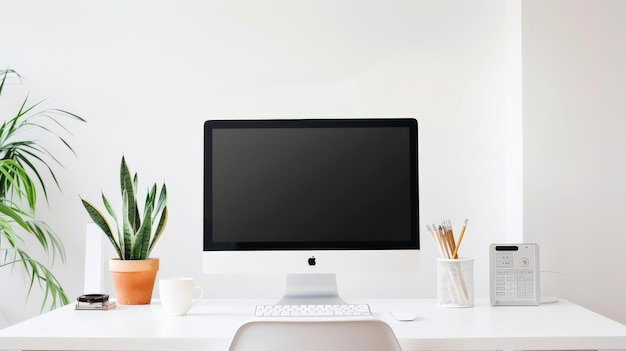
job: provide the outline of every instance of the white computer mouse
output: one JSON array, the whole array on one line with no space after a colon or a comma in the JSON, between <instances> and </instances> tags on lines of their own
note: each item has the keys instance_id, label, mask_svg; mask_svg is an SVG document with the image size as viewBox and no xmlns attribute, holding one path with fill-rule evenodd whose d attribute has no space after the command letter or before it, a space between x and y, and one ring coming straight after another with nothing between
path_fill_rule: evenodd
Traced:
<instances>
[{"instance_id":1,"label":"white computer mouse","mask_svg":"<svg viewBox=\"0 0 626 351\"><path fill-rule=\"evenodd\" d=\"M392 317L399 321L411 321L416 319L417 318L417 314L413 312L409 311L399 310L390 310L389 312Z\"/></svg>"}]
</instances>

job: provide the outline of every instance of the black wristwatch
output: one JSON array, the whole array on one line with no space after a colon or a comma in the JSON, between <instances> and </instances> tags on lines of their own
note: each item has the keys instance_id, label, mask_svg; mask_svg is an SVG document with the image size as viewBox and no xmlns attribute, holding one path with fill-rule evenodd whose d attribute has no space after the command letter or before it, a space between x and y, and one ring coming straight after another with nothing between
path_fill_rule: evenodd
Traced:
<instances>
[{"instance_id":1,"label":"black wristwatch","mask_svg":"<svg viewBox=\"0 0 626 351\"><path fill-rule=\"evenodd\" d=\"M95 303L105 303L109 300L109 295L105 294L87 294L79 296L77 300L80 302L84 302L92 304Z\"/></svg>"}]
</instances>

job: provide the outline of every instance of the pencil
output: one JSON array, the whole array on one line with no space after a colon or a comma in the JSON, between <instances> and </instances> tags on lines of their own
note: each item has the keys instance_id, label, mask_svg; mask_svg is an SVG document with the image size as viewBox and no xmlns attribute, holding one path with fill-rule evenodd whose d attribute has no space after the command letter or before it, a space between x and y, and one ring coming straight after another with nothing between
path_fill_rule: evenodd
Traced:
<instances>
[{"instance_id":1,"label":"pencil","mask_svg":"<svg viewBox=\"0 0 626 351\"><path fill-rule=\"evenodd\" d=\"M450 258L454 258L454 252L456 251L455 246L455 241L453 232L451 222L452 221L448 220L443 222L444 225L446 237L451 255Z\"/></svg>"},{"instance_id":2,"label":"pencil","mask_svg":"<svg viewBox=\"0 0 626 351\"><path fill-rule=\"evenodd\" d=\"M444 250L444 258L448 259L451 258L451 254L452 254L449 249L449 245L447 245L447 241L446 239L444 230L440 224L438 227L438 235L439 241Z\"/></svg>"},{"instance_id":3,"label":"pencil","mask_svg":"<svg viewBox=\"0 0 626 351\"><path fill-rule=\"evenodd\" d=\"M441 258L445 258L445 254L441 245L441 243L439 239L437 234L435 232L430 226L431 225L427 225L427 227L430 232L432 238L434 242L438 249Z\"/></svg>"},{"instance_id":4,"label":"pencil","mask_svg":"<svg viewBox=\"0 0 626 351\"><path fill-rule=\"evenodd\" d=\"M462 228L461 233L460 233L458 242L454 251L453 256L454 259L458 259L458 252L461 242L463 238L464 233L466 229L468 221L468 219L466 219Z\"/></svg>"}]
</instances>

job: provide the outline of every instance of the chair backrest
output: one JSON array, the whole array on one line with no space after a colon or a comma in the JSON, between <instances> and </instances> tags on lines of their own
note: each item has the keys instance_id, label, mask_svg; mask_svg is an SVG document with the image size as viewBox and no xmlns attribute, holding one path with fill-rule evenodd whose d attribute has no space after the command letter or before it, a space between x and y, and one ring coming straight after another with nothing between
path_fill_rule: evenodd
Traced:
<instances>
[{"instance_id":1,"label":"chair backrest","mask_svg":"<svg viewBox=\"0 0 626 351\"><path fill-rule=\"evenodd\" d=\"M229 351L360 351L402 351L393 331L386 323L380 320L369 319L365 320L311 321L253 321L243 324L236 333L231 343Z\"/></svg>"}]
</instances>

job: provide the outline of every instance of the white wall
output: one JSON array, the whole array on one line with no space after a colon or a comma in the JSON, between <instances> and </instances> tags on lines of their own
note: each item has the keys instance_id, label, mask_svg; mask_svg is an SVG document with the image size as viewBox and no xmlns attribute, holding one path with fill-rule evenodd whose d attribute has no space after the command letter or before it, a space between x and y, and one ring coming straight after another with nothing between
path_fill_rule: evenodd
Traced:
<instances>
[{"instance_id":1,"label":"white wall","mask_svg":"<svg viewBox=\"0 0 626 351\"><path fill-rule=\"evenodd\" d=\"M624 20L626 2L617 0L588 1L582 0L524 0L522 13L523 67L524 240L539 243L542 251L542 283L545 294L555 294L571 300L626 324L626 304L622 301L626 295L626 256L623 249L626 245L624 222L626 211L626 141L623 134L626 129L626 24Z\"/></svg>"},{"instance_id":2,"label":"white wall","mask_svg":"<svg viewBox=\"0 0 626 351\"><path fill-rule=\"evenodd\" d=\"M516 91L519 33L510 23L519 23L519 1L366 1L352 0L296 1L153 1L2 1L0 16L0 67L9 66L22 74L33 98L50 97L49 104L76 112L89 120L86 125L72 125L78 160L66 155L61 157L67 168L58 170L63 194L53 193L49 210L42 207L42 214L63 238L68 254L67 263L53 267L71 299L82 293L85 225L87 219L78 196L98 200L100 191L115 196L119 163L122 152L145 183L166 180L169 189L171 214L168 229L154 255L161 258L161 275L191 275L199 278L211 296L256 295L278 296L283 283L275 278L263 288L237 280L209 279L201 273L202 187L202 122L209 118L302 117L358 116L363 117L387 117L416 116L420 124L420 189L421 218L424 225L450 218L458 229L466 217L470 219L461 254L476 258L476 296L488 296L488 244L520 235L521 222L521 135L515 125L521 124ZM372 295L435 296L434 250L428 234L422 236L422 271L416 278L388 277L390 285L376 284L363 288ZM24 308L24 280L18 271L0 271L0 306L11 323L39 313L38 291ZM345 294L356 294L363 286L349 280Z\"/></svg>"}]
</instances>

